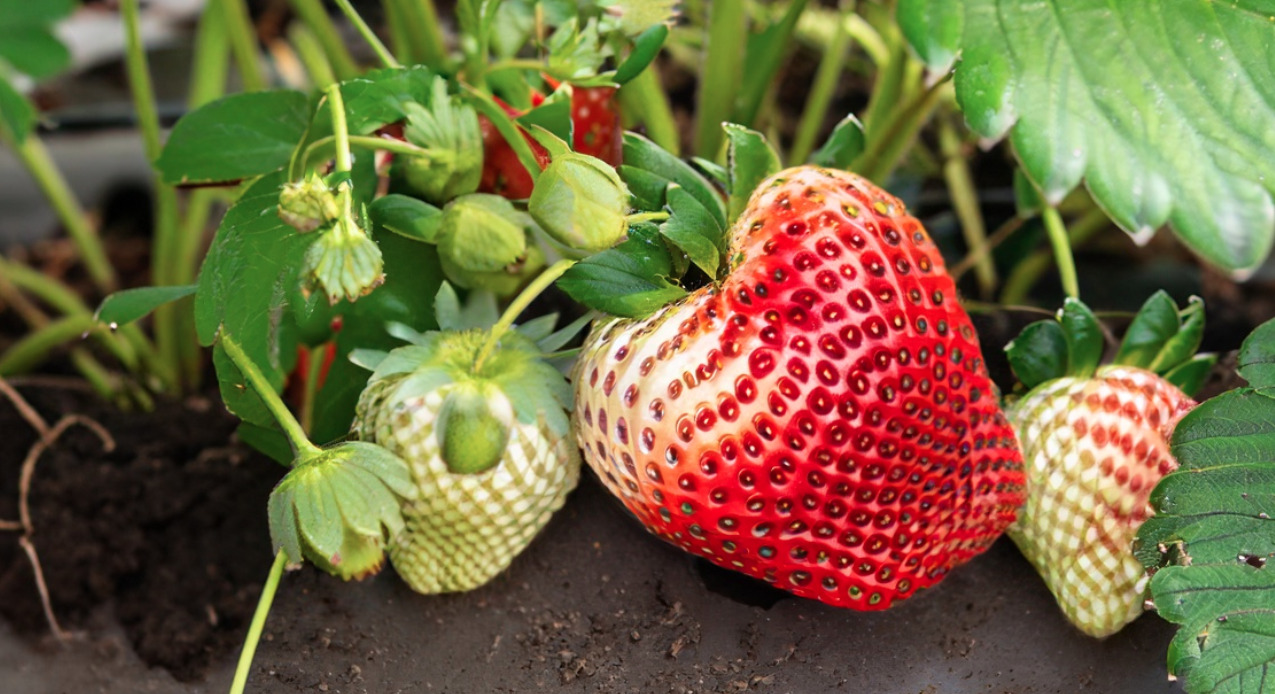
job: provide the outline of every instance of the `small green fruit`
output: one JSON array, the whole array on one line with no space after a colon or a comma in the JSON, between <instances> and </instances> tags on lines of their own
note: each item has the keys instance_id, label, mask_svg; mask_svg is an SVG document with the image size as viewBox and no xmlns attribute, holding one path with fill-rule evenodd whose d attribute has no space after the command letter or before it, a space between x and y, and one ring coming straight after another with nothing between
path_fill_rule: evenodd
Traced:
<instances>
[{"instance_id":1,"label":"small green fruit","mask_svg":"<svg viewBox=\"0 0 1275 694\"><path fill-rule=\"evenodd\" d=\"M300 181L286 183L280 191L278 213L281 219L301 232L306 233L337 220L341 213L341 205L336 195L316 172L311 171L306 178Z\"/></svg>"},{"instance_id":2,"label":"small green fruit","mask_svg":"<svg viewBox=\"0 0 1275 694\"><path fill-rule=\"evenodd\" d=\"M331 229L322 232L306 253L304 264L304 276L310 286L315 287L326 294L331 304L336 304L343 298L352 302L367 294L384 281L383 257L379 247L363 230L349 212L347 203L347 212L339 217ZM348 197L348 191L341 194Z\"/></svg>"},{"instance_id":3,"label":"small green fruit","mask_svg":"<svg viewBox=\"0 0 1275 694\"><path fill-rule=\"evenodd\" d=\"M526 214L519 211L505 198L489 194L471 194L456 199L445 208L438 232L437 242L442 268L448 279L459 287L489 290L501 297L512 294L544 265L544 255L529 237L528 227L533 223Z\"/></svg>"},{"instance_id":4,"label":"small green fruit","mask_svg":"<svg viewBox=\"0 0 1275 694\"><path fill-rule=\"evenodd\" d=\"M483 473L498 463L505 452L510 438L510 427L513 422L513 411L508 399L491 384L476 382L456 384L446 396L438 416L438 436L440 440L440 453L449 470L459 474Z\"/></svg>"},{"instance_id":5,"label":"small green fruit","mask_svg":"<svg viewBox=\"0 0 1275 694\"><path fill-rule=\"evenodd\" d=\"M424 199L436 205L441 205L459 196L474 192L481 181L483 161L482 137L477 114L473 108L448 94L446 81L436 77L431 93L428 108L411 102L404 104L407 117L403 135L408 141L429 151L425 154L403 157L403 171L407 184Z\"/></svg>"}]
</instances>

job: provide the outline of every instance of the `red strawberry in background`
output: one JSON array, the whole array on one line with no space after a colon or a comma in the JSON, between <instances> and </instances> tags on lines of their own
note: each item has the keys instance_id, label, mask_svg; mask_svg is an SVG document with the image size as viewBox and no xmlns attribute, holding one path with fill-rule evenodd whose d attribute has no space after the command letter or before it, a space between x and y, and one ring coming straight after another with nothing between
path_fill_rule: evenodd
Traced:
<instances>
[{"instance_id":1,"label":"red strawberry in background","mask_svg":"<svg viewBox=\"0 0 1275 694\"><path fill-rule=\"evenodd\" d=\"M716 564L744 572L802 596L856 609L881 609L941 580L949 570L985 550L1013 520L1024 495L1021 456L983 363L978 341L934 244L898 200L853 173L801 166L764 181L729 234L730 271L718 285L704 287L644 320L616 319L594 325L575 372L577 433L585 458L605 483L653 533Z\"/></svg>"},{"instance_id":2,"label":"red strawberry in background","mask_svg":"<svg viewBox=\"0 0 1275 694\"><path fill-rule=\"evenodd\" d=\"M621 160L622 138L614 87L573 87L571 101L571 117L573 125L572 148L577 152L599 158L613 166L618 166ZM484 148L484 164L479 191L498 194L511 199L529 198L533 187L533 181L512 148L486 117L480 117ZM542 170L549 162L549 153L528 135L524 134ZM521 115L517 110L505 105L506 111L513 117ZM543 102L543 96L536 95L532 103ZM557 83L550 80L550 86L557 88Z\"/></svg>"}]
</instances>

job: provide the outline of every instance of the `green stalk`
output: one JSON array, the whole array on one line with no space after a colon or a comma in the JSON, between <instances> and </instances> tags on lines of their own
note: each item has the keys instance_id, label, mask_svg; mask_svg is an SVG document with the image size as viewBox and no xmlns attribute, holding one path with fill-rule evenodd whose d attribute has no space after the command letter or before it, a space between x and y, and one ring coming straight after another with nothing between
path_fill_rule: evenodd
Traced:
<instances>
[{"instance_id":1,"label":"green stalk","mask_svg":"<svg viewBox=\"0 0 1275 694\"><path fill-rule=\"evenodd\" d=\"M288 34L289 40L297 54L306 71L312 86L323 88L338 80L335 75L321 44L310 29L303 24L296 23L289 27Z\"/></svg>"},{"instance_id":2,"label":"green stalk","mask_svg":"<svg viewBox=\"0 0 1275 694\"><path fill-rule=\"evenodd\" d=\"M847 57L850 37L847 28L847 21L837 21L833 36L822 57L811 89L808 95L789 156L790 166L805 163L814 149L815 139L828 111Z\"/></svg>"},{"instance_id":3,"label":"green stalk","mask_svg":"<svg viewBox=\"0 0 1275 694\"><path fill-rule=\"evenodd\" d=\"M351 22L359 33L372 48L384 66L388 68L400 68L400 64L352 6L349 0L334 0L337 5Z\"/></svg>"},{"instance_id":4,"label":"green stalk","mask_svg":"<svg viewBox=\"0 0 1275 694\"><path fill-rule=\"evenodd\" d=\"M360 73L360 69L346 47L339 32L320 0L289 0L290 6L308 28L323 49L323 53L338 78L344 80L355 77Z\"/></svg>"},{"instance_id":5,"label":"green stalk","mask_svg":"<svg viewBox=\"0 0 1275 694\"><path fill-rule=\"evenodd\" d=\"M776 22L770 23L766 30L770 38L754 56L747 79L742 82L737 101L739 108L733 111L731 121L751 128L755 127L764 102L774 102L766 99L768 94L773 94L774 78L792 45L791 39L797 24L805 10L809 0L789 0L781 18ZM849 4L853 8L853 0Z\"/></svg>"},{"instance_id":6,"label":"green stalk","mask_svg":"<svg viewBox=\"0 0 1275 694\"><path fill-rule=\"evenodd\" d=\"M622 87L617 95L623 107L638 114L638 118L645 124L647 136L658 145L675 156L680 156L680 133L673 116L667 93L663 88L657 70L648 68Z\"/></svg>"},{"instance_id":7,"label":"green stalk","mask_svg":"<svg viewBox=\"0 0 1275 694\"><path fill-rule=\"evenodd\" d=\"M386 3L397 5L399 14L403 17L406 34L410 39L415 62L420 62L435 70L440 70L445 66L446 58L444 38L438 19L437 11L432 0L390 0Z\"/></svg>"},{"instance_id":8,"label":"green stalk","mask_svg":"<svg viewBox=\"0 0 1275 694\"><path fill-rule=\"evenodd\" d=\"M230 689L230 694L243 694L249 673L262 632L287 561L286 555L279 550L272 565L252 620Z\"/></svg>"},{"instance_id":9,"label":"green stalk","mask_svg":"<svg viewBox=\"0 0 1275 694\"><path fill-rule=\"evenodd\" d=\"M871 145L885 126L883 122L900 102L904 79L906 71L907 49L898 31L893 29L884 39L888 48L886 61L878 64L878 74L866 109L862 120L867 140Z\"/></svg>"},{"instance_id":10,"label":"green stalk","mask_svg":"<svg viewBox=\"0 0 1275 694\"><path fill-rule=\"evenodd\" d=\"M940 103L945 92L950 87L946 79L920 92L896 109L888 129L875 139L869 136L865 152L857 159L852 168L871 180L882 181L892 173L902 157L911 146L935 107Z\"/></svg>"},{"instance_id":11,"label":"green stalk","mask_svg":"<svg viewBox=\"0 0 1275 694\"><path fill-rule=\"evenodd\" d=\"M75 340L96 325L91 315L77 314L55 319L40 327L29 331L0 355L0 377L6 377L29 371L47 359L56 347Z\"/></svg>"},{"instance_id":12,"label":"green stalk","mask_svg":"<svg viewBox=\"0 0 1275 694\"><path fill-rule=\"evenodd\" d=\"M335 145L335 172L349 172L352 168L350 148L350 140L343 100L339 84L331 84L325 90L331 114L334 141Z\"/></svg>"},{"instance_id":13,"label":"green stalk","mask_svg":"<svg viewBox=\"0 0 1275 694\"><path fill-rule=\"evenodd\" d=\"M716 161L722 148L724 134L721 125L730 118L740 86L744 56L743 44L748 32L748 3L740 1L717 1L709 5L705 54L700 75L696 106L698 113L695 142L697 155Z\"/></svg>"},{"instance_id":14,"label":"green stalk","mask_svg":"<svg viewBox=\"0 0 1275 694\"><path fill-rule=\"evenodd\" d=\"M124 389L115 377L83 347L76 347L71 350L70 359L73 365L94 391L102 398L125 405L130 396L145 411L153 410L153 401L145 391L138 388Z\"/></svg>"},{"instance_id":15,"label":"green stalk","mask_svg":"<svg viewBox=\"0 0 1275 694\"><path fill-rule=\"evenodd\" d=\"M428 154L430 150L401 140L372 136L353 136L347 135L347 145L377 150L383 150L406 155L413 156ZM334 144L338 138L334 135L320 138L309 144L295 162L296 166L289 169L289 180L296 180L301 172L308 170L311 162L323 149Z\"/></svg>"},{"instance_id":16,"label":"green stalk","mask_svg":"<svg viewBox=\"0 0 1275 694\"><path fill-rule=\"evenodd\" d=\"M309 367L305 376L304 387L302 393L302 400L298 417L302 427L306 432L310 432L312 428L315 401L326 358L327 342L316 347L306 347Z\"/></svg>"},{"instance_id":17,"label":"green stalk","mask_svg":"<svg viewBox=\"0 0 1275 694\"><path fill-rule=\"evenodd\" d=\"M27 135L22 144L12 147L21 162L41 189L74 243L90 276L99 290L107 294L117 288L117 279L96 230L92 227L70 187L39 137L34 132ZM9 139L0 136L0 141Z\"/></svg>"},{"instance_id":18,"label":"green stalk","mask_svg":"<svg viewBox=\"0 0 1275 694\"><path fill-rule=\"evenodd\" d=\"M1064 291L1069 298L1079 298L1079 288L1074 259L1071 248L1071 241L1068 236L1065 226L1057 210L1052 207L1046 207L1042 212L1042 217L1057 265Z\"/></svg>"},{"instance_id":19,"label":"green stalk","mask_svg":"<svg viewBox=\"0 0 1275 694\"><path fill-rule=\"evenodd\" d=\"M509 305L491 330L486 341L481 348L475 360L473 372L479 373L483 364L496 348L504 334L510 329L517 318L538 296L578 261L564 258L545 270L522 291Z\"/></svg>"},{"instance_id":20,"label":"green stalk","mask_svg":"<svg viewBox=\"0 0 1275 694\"><path fill-rule=\"evenodd\" d=\"M1053 252L1043 250L1035 253L1017 264L1004 282L999 303L1008 304L1019 304L1024 303L1031 289L1053 263ZM1102 210L1093 206L1089 211L1071 224L1067 230L1071 247L1077 247L1089 240L1096 233L1110 226L1110 220Z\"/></svg>"},{"instance_id":21,"label":"green stalk","mask_svg":"<svg viewBox=\"0 0 1275 694\"><path fill-rule=\"evenodd\" d=\"M309 440L303 428L284 403L253 360L246 353L236 340L223 329L218 335L218 343L222 348L274 418L291 444L298 460L304 459L318 454L322 451Z\"/></svg>"},{"instance_id":22,"label":"green stalk","mask_svg":"<svg viewBox=\"0 0 1275 694\"><path fill-rule=\"evenodd\" d=\"M219 0L228 32L231 50L234 55L245 91L257 91L265 89L267 85L264 77L257 44L257 33L252 23L246 3L242 0Z\"/></svg>"},{"instance_id":23,"label":"green stalk","mask_svg":"<svg viewBox=\"0 0 1275 694\"><path fill-rule=\"evenodd\" d=\"M967 159L963 151L963 144L955 129L947 119L941 119L939 126L940 147L945 160L943 167L945 180L970 254L978 258L974 265L980 296L985 299L991 297L998 280L993 259L987 250L988 242L985 223L978 200L977 193Z\"/></svg>"},{"instance_id":24,"label":"green stalk","mask_svg":"<svg viewBox=\"0 0 1275 694\"><path fill-rule=\"evenodd\" d=\"M843 21L850 36L864 51L867 56L879 67L883 66L889 59L890 50L885 41L872 25L857 13L845 14Z\"/></svg>"},{"instance_id":25,"label":"green stalk","mask_svg":"<svg viewBox=\"0 0 1275 694\"><path fill-rule=\"evenodd\" d=\"M147 159L153 166L162 151L158 113L144 46L141 42L139 0L122 0L120 7L125 26L126 48L126 64L137 118ZM156 169L155 173L156 217L152 263L152 281L159 286L172 284L172 276L177 260L179 226L176 189L164 183ZM154 327L160 355L166 373L179 377L181 370L180 341L194 338L188 330L190 323L184 325L178 318L177 307L166 304L155 311ZM180 380L169 384L181 390ZM237 0L221 0L229 5Z\"/></svg>"},{"instance_id":26,"label":"green stalk","mask_svg":"<svg viewBox=\"0 0 1275 694\"><path fill-rule=\"evenodd\" d=\"M409 20L404 14L404 9L400 0L383 0L382 5L385 16L385 24L389 34L390 48L396 59L405 64L416 63L412 33L409 27Z\"/></svg>"},{"instance_id":27,"label":"green stalk","mask_svg":"<svg viewBox=\"0 0 1275 694\"><path fill-rule=\"evenodd\" d=\"M224 94L229 68L230 51L228 34L224 12L217 6L225 0L209 0L199 22L195 40L194 59L191 71L191 81L187 102L191 110L214 100Z\"/></svg>"}]
</instances>

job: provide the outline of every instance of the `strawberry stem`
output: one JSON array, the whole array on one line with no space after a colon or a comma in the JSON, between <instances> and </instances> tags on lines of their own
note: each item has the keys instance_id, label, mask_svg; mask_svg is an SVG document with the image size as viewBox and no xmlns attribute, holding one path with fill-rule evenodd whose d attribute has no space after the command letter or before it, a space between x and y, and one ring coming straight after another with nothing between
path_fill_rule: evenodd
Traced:
<instances>
[{"instance_id":1,"label":"strawberry stem","mask_svg":"<svg viewBox=\"0 0 1275 694\"><path fill-rule=\"evenodd\" d=\"M350 149L350 140L343 100L339 84L335 83L327 87L326 92L332 119L333 135L335 146L335 170L339 172L349 172L352 168Z\"/></svg>"},{"instance_id":2,"label":"strawberry stem","mask_svg":"<svg viewBox=\"0 0 1275 694\"><path fill-rule=\"evenodd\" d=\"M667 220L670 216L668 212L661 211L659 212L648 212L631 214L625 217L626 221L630 225L646 222L657 222Z\"/></svg>"},{"instance_id":3,"label":"strawberry stem","mask_svg":"<svg viewBox=\"0 0 1275 694\"><path fill-rule=\"evenodd\" d=\"M1064 224L1056 208L1051 206L1045 208L1042 212L1042 217L1054 254L1064 291L1068 297L1079 298L1079 288L1075 264L1071 248L1071 243Z\"/></svg>"},{"instance_id":4,"label":"strawberry stem","mask_svg":"<svg viewBox=\"0 0 1275 694\"><path fill-rule=\"evenodd\" d=\"M398 68L402 67L354 8L348 0L334 0L337 5L351 22L362 37L372 48L384 66L388 68Z\"/></svg>"},{"instance_id":5,"label":"strawberry stem","mask_svg":"<svg viewBox=\"0 0 1275 694\"><path fill-rule=\"evenodd\" d=\"M287 562L287 555L280 550L276 555L251 622L237 666L230 690L230 694L240 694L244 692L248 676L265 622L268 615L284 569Z\"/></svg>"},{"instance_id":6,"label":"strawberry stem","mask_svg":"<svg viewBox=\"0 0 1275 694\"><path fill-rule=\"evenodd\" d=\"M511 328L515 320L530 304L538 296L578 261L565 259L559 261L544 271L523 290L510 304L493 327L475 359L473 371L477 374L485 361L495 349L504 333Z\"/></svg>"},{"instance_id":7,"label":"strawberry stem","mask_svg":"<svg viewBox=\"0 0 1275 694\"><path fill-rule=\"evenodd\" d=\"M322 451L309 440L303 428L284 403L253 360L247 354L234 338L223 330L219 332L218 342L222 348L280 426L292 445L298 461L318 454Z\"/></svg>"}]
</instances>

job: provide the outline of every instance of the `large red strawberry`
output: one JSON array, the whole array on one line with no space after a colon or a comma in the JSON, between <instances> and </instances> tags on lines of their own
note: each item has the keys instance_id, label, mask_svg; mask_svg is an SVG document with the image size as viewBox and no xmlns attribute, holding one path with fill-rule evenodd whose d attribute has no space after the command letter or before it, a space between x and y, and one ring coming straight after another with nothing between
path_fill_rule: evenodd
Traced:
<instances>
[{"instance_id":1,"label":"large red strawberry","mask_svg":"<svg viewBox=\"0 0 1275 694\"><path fill-rule=\"evenodd\" d=\"M1031 392L1009 404L1008 415L1022 442L1027 480L1027 500L1009 534L1043 577L1068 619L1085 633L1101 638L1114 633L1143 613L1148 576L1131 549L1137 530L1153 512L1149 497L1159 479L1178 467L1168 445L1175 423L1196 404L1189 396L1207 374L1213 359L1194 355L1203 331L1203 305L1195 301L1183 313L1183 322L1173 302L1161 292L1150 300L1131 326L1113 365L1098 366L1103 352L1103 336L1091 312L1078 301L1068 300L1058 319L1031 324L1008 348L1012 367Z\"/></svg>"},{"instance_id":2,"label":"large red strawberry","mask_svg":"<svg viewBox=\"0 0 1275 694\"><path fill-rule=\"evenodd\" d=\"M622 137L614 87L577 87L573 88L571 99L571 117L573 128L572 147L574 151L596 157L613 166L618 166L621 160ZM529 198L533 188L533 181L510 145L484 116L480 121L484 146L484 165L479 191L498 194L511 199ZM534 153L541 169L548 165L550 157L547 151L532 138L524 134ZM521 115L516 109L506 106L506 110L512 116Z\"/></svg>"},{"instance_id":3,"label":"large red strawberry","mask_svg":"<svg viewBox=\"0 0 1275 694\"><path fill-rule=\"evenodd\" d=\"M941 580L949 570L985 550L1013 520L1024 495L1021 457L984 366L977 338L936 247L899 201L858 175L802 166L782 172L762 183L729 234L729 271L721 282L701 289L644 320L613 320L595 325L575 372L577 437L589 464L651 531L688 551L804 596L840 606L879 610Z\"/></svg>"}]
</instances>

